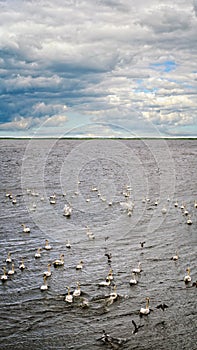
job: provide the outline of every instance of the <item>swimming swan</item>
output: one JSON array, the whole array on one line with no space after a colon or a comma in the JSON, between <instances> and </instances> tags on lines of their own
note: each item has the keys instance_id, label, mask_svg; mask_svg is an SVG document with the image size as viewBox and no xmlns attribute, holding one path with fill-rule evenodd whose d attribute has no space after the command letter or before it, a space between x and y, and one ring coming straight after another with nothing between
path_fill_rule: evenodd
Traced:
<instances>
[{"instance_id":1,"label":"swimming swan","mask_svg":"<svg viewBox=\"0 0 197 350\"><path fill-rule=\"evenodd\" d=\"M139 262L138 265L138 267L133 269L133 273L139 274L142 270L141 267L141 262Z\"/></svg>"},{"instance_id":2,"label":"swimming swan","mask_svg":"<svg viewBox=\"0 0 197 350\"><path fill-rule=\"evenodd\" d=\"M49 262L48 266L48 270L44 272L44 276L48 277L52 276L50 275L52 274L50 269L51 265Z\"/></svg>"},{"instance_id":3,"label":"swimming swan","mask_svg":"<svg viewBox=\"0 0 197 350\"><path fill-rule=\"evenodd\" d=\"M42 286L41 284L40 290L43 291L47 290L48 288L47 281L46 280L46 276L44 276L43 279L44 280L44 284Z\"/></svg>"},{"instance_id":4,"label":"swimming swan","mask_svg":"<svg viewBox=\"0 0 197 350\"><path fill-rule=\"evenodd\" d=\"M78 281L77 284L77 288L74 290L73 295L74 296L76 297L81 295L80 283Z\"/></svg>"},{"instance_id":5,"label":"swimming swan","mask_svg":"<svg viewBox=\"0 0 197 350\"><path fill-rule=\"evenodd\" d=\"M53 263L54 267L63 266L64 264L64 254L61 254L60 257L60 259L55 260Z\"/></svg>"},{"instance_id":6,"label":"swimming swan","mask_svg":"<svg viewBox=\"0 0 197 350\"><path fill-rule=\"evenodd\" d=\"M6 268L4 267L3 266L3 271L4 271L3 275L1 277L1 281L4 282L8 279L6 272Z\"/></svg>"},{"instance_id":7,"label":"swimming swan","mask_svg":"<svg viewBox=\"0 0 197 350\"><path fill-rule=\"evenodd\" d=\"M70 287L67 287L68 291L68 293L65 298L65 301L69 303L72 303L73 301L73 297L70 293Z\"/></svg>"},{"instance_id":8,"label":"swimming swan","mask_svg":"<svg viewBox=\"0 0 197 350\"><path fill-rule=\"evenodd\" d=\"M30 229L28 226L27 228L25 224L22 224L23 228L23 232L26 233L30 233Z\"/></svg>"},{"instance_id":9,"label":"swimming swan","mask_svg":"<svg viewBox=\"0 0 197 350\"><path fill-rule=\"evenodd\" d=\"M145 308L141 308L140 311L140 315L148 315L150 312L149 306L149 302L150 300L148 296L146 299L146 307Z\"/></svg>"},{"instance_id":10,"label":"swimming swan","mask_svg":"<svg viewBox=\"0 0 197 350\"><path fill-rule=\"evenodd\" d=\"M191 282L190 269L191 268L187 268L186 271L187 271L187 275L184 277L184 281L186 284L190 282Z\"/></svg>"}]
</instances>

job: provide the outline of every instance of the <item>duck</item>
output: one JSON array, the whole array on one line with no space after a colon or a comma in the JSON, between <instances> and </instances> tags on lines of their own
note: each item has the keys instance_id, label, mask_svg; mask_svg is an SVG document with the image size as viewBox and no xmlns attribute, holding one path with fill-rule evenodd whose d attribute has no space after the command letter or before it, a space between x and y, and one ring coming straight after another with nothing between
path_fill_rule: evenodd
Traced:
<instances>
[{"instance_id":1,"label":"duck","mask_svg":"<svg viewBox=\"0 0 197 350\"><path fill-rule=\"evenodd\" d=\"M11 263L12 262L11 253L9 251L6 259L6 263Z\"/></svg>"},{"instance_id":2,"label":"duck","mask_svg":"<svg viewBox=\"0 0 197 350\"><path fill-rule=\"evenodd\" d=\"M141 262L139 262L138 265L138 267L133 269L133 273L139 274L142 270L141 267Z\"/></svg>"},{"instance_id":3,"label":"duck","mask_svg":"<svg viewBox=\"0 0 197 350\"><path fill-rule=\"evenodd\" d=\"M44 249L47 250L51 250L51 245L49 243L48 239L45 240L45 245Z\"/></svg>"},{"instance_id":4,"label":"duck","mask_svg":"<svg viewBox=\"0 0 197 350\"><path fill-rule=\"evenodd\" d=\"M19 264L19 269L22 270L26 269L25 268L24 259L22 259L21 262L20 266Z\"/></svg>"},{"instance_id":5,"label":"duck","mask_svg":"<svg viewBox=\"0 0 197 350\"><path fill-rule=\"evenodd\" d=\"M156 199L154 205L157 206L158 204L158 199Z\"/></svg>"},{"instance_id":6,"label":"duck","mask_svg":"<svg viewBox=\"0 0 197 350\"><path fill-rule=\"evenodd\" d=\"M14 267L14 263L12 263L12 269L8 271L8 275L13 275L15 272Z\"/></svg>"},{"instance_id":7,"label":"duck","mask_svg":"<svg viewBox=\"0 0 197 350\"><path fill-rule=\"evenodd\" d=\"M81 260L77 266L76 265L76 270L82 270L83 266L83 264L84 264L82 260Z\"/></svg>"},{"instance_id":8,"label":"duck","mask_svg":"<svg viewBox=\"0 0 197 350\"><path fill-rule=\"evenodd\" d=\"M73 301L73 295L70 294L70 287L67 287L68 291L68 293L65 298L65 301L69 303L72 303Z\"/></svg>"},{"instance_id":9,"label":"duck","mask_svg":"<svg viewBox=\"0 0 197 350\"><path fill-rule=\"evenodd\" d=\"M45 284L41 285L40 290L43 291L48 290L48 287L46 279L48 277L45 276L43 277L44 283Z\"/></svg>"},{"instance_id":10,"label":"duck","mask_svg":"<svg viewBox=\"0 0 197 350\"><path fill-rule=\"evenodd\" d=\"M176 261L178 260L179 256L177 250L175 255L171 257L171 260Z\"/></svg>"},{"instance_id":11,"label":"duck","mask_svg":"<svg viewBox=\"0 0 197 350\"><path fill-rule=\"evenodd\" d=\"M187 271L187 275L184 277L184 281L186 284L190 282L191 282L190 270L189 266L186 270Z\"/></svg>"},{"instance_id":12,"label":"duck","mask_svg":"<svg viewBox=\"0 0 197 350\"><path fill-rule=\"evenodd\" d=\"M6 267L3 267L3 271L4 271L3 275L1 277L1 281L4 282L8 279L6 269Z\"/></svg>"},{"instance_id":13,"label":"duck","mask_svg":"<svg viewBox=\"0 0 197 350\"><path fill-rule=\"evenodd\" d=\"M36 258L40 258L41 256L41 248L38 248L37 251L34 256Z\"/></svg>"},{"instance_id":14,"label":"duck","mask_svg":"<svg viewBox=\"0 0 197 350\"><path fill-rule=\"evenodd\" d=\"M138 282L135 276L135 273L132 273L133 278L131 278L129 282L131 286L132 285L136 285Z\"/></svg>"},{"instance_id":15,"label":"duck","mask_svg":"<svg viewBox=\"0 0 197 350\"><path fill-rule=\"evenodd\" d=\"M53 263L54 267L63 266L64 264L64 254L61 254L60 257L60 259L55 260Z\"/></svg>"},{"instance_id":16,"label":"duck","mask_svg":"<svg viewBox=\"0 0 197 350\"><path fill-rule=\"evenodd\" d=\"M73 295L74 296L76 297L81 295L80 283L78 281L77 284L77 288L74 290Z\"/></svg>"},{"instance_id":17,"label":"duck","mask_svg":"<svg viewBox=\"0 0 197 350\"><path fill-rule=\"evenodd\" d=\"M28 226L27 228L25 224L22 224L23 228L23 232L26 233L30 233L30 229Z\"/></svg>"},{"instance_id":18,"label":"duck","mask_svg":"<svg viewBox=\"0 0 197 350\"><path fill-rule=\"evenodd\" d=\"M44 276L49 277L50 277L52 273L51 272L51 268L50 270L51 264L50 262L47 266L48 266L48 270L44 272Z\"/></svg>"},{"instance_id":19,"label":"duck","mask_svg":"<svg viewBox=\"0 0 197 350\"><path fill-rule=\"evenodd\" d=\"M146 307L145 308L141 308L140 311L140 315L148 315L150 313L149 304L150 298L148 297L146 297Z\"/></svg>"}]
</instances>

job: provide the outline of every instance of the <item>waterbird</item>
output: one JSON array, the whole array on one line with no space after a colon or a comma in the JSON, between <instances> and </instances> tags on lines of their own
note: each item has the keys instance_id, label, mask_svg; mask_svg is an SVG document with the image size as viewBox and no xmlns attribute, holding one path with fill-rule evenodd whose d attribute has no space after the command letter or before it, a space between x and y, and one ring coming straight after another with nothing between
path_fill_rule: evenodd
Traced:
<instances>
[{"instance_id":1,"label":"waterbird","mask_svg":"<svg viewBox=\"0 0 197 350\"><path fill-rule=\"evenodd\" d=\"M77 281L77 286L73 293L73 297L74 295L76 297L81 295L80 283L78 282Z\"/></svg>"},{"instance_id":2,"label":"waterbird","mask_svg":"<svg viewBox=\"0 0 197 350\"><path fill-rule=\"evenodd\" d=\"M111 282L109 278L107 277L105 281L100 282L99 285L101 287L110 286Z\"/></svg>"},{"instance_id":3,"label":"waterbird","mask_svg":"<svg viewBox=\"0 0 197 350\"><path fill-rule=\"evenodd\" d=\"M139 274L142 270L141 267L141 262L139 262L138 265L138 267L133 269L133 273Z\"/></svg>"},{"instance_id":4,"label":"waterbird","mask_svg":"<svg viewBox=\"0 0 197 350\"><path fill-rule=\"evenodd\" d=\"M40 246L37 250L37 251L34 256L36 258L40 258L41 256L41 250Z\"/></svg>"},{"instance_id":5,"label":"waterbird","mask_svg":"<svg viewBox=\"0 0 197 350\"><path fill-rule=\"evenodd\" d=\"M108 262L109 263L111 263L112 255L111 253L105 253L106 258L107 256Z\"/></svg>"},{"instance_id":6,"label":"waterbird","mask_svg":"<svg viewBox=\"0 0 197 350\"><path fill-rule=\"evenodd\" d=\"M6 269L6 267L3 267L3 275L1 277L1 281L4 282L8 279Z\"/></svg>"},{"instance_id":7,"label":"waterbird","mask_svg":"<svg viewBox=\"0 0 197 350\"><path fill-rule=\"evenodd\" d=\"M63 215L67 217L70 217L72 212L72 207L71 207L67 205L65 205L63 211Z\"/></svg>"},{"instance_id":8,"label":"waterbird","mask_svg":"<svg viewBox=\"0 0 197 350\"><path fill-rule=\"evenodd\" d=\"M51 269L50 269L51 267L51 263L50 263L46 266L48 266L48 270L44 272L44 276L49 277L50 277L52 273L51 274Z\"/></svg>"},{"instance_id":9,"label":"waterbird","mask_svg":"<svg viewBox=\"0 0 197 350\"><path fill-rule=\"evenodd\" d=\"M49 243L48 239L45 240L45 245L44 249L47 250L51 250L51 245Z\"/></svg>"},{"instance_id":10,"label":"waterbird","mask_svg":"<svg viewBox=\"0 0 197 350\"><path fill-rule=\"evenodd\" d=\"M22 258L20 266L19 264L19 269L24 270L25 268L24 259Z\"/></svg>"},{"instance_id":11,"label":"waterbird","mask_svg":"<svg viewBox=\"0 0 197 350\"><path fill-rule=\"evenodd\" d=\"M70 249L71 247L70 241L68 239L66 246L66 248Z\"/></svg>"},{"instance_id":12,"label":"waterbird","mask_svg":"<svg viewBox=\"0 0 197 350\"><path fill-rule=\"evenodd\" d=\"M53 263L54 267L57 267L65 265L64 264L64 254L60 254L60 259L55 260Z\"/></svg>"},{"instance_id":13,"label":"waterbird","mask_svg":"<svg viewBox=\"0 0 197 350\"><path fill-rule=\"evenodd\" d=\"M47 280L46 282L46 277L44 274L43 281L44 279L44 283L45 284L41 285L40 290L43 291L47 290L48 289Z\"/></svg>"},{"instance_id":14,"label":"waterbird","mask_svg":"<svg viewBox=\"0 0 197 350\"><path fill-rule=\"evenodd\" d=\"M132 320L133 326L134 324L134 329L132 333L135 334L137 333L140 328L144 327L144 325L139 325L138 327L134 320Z\"/></svg>"},{"instance_id":15,"label":"waterbird","mask_svg":"<svg viewBox=\"0 0 197 350\"><path fill-rule=\"evenodd\" d=\"M192 224L192 220L190 215L188 215L187 224L190 225Z\"/></svg>"},{"instance_id":16,"label":"waterbird","mask_svg":"<svg viewBox=\"0 0 197 350\"><path fill-rule=\"evenodd\" d=\"M144 241L142 242L140 242L141 247L143 248L145 243L147 242Z\"/></svg>"},{"instance_id":17,"label":"waterbird","mask_svg":"<svg viewBox=\"0 0 197 350\"><path fill-rule=\"evenodd\" d=\"M171 260L177 261L179 257L177 250L175 255L171 257Z\"/></svg>"},{"instance_id":18,"label":"waterbird","mask_svg":"<svg viewBox=\"0 0 197 350\"><path fill-rule=\"evenodd\" d=\"M73 295L70 294L70 287L67 287L68 291L68 293L65 298L65 301L69 303L72 303L73 301Z\"/></svg>"},{"instance_id":19,"label":"waterbird","mask_svg":"<svg viewBox=\"0 0 197 350\"><path fill-rule=\"evenodd\" d=\"M135 273L132 273L133 278L131 278L129 282L131 286L132 285L136 285L138 282L135 276Z\"/></svg>"},{"instance_id":20,"label":"waterbird","mask_svg":"<svg viewBox=\"0 0 197 350\"><path fill-rule=\"evenodd\" d=\"M140 316L143 315L148 315L150 313L149 304L150 298L148 297L146 297L146 307L145 308L141 308L140 311Z\"/></svg>"},{"instance_id":21,"label":"waterbird","mask_svg":"<svg viewBox=\"0 0 197 350\"><path fill-rule=\"evenodd\" d=\"M27 228L25 224L22 224L23 228L23 232L26 233L30 233L30 229L28 226Z\"/></svg>"},{"instance_id":22,"label":"waterbird","mask_svg":"<svg viewBox=\"0 0 197 350\"><path fill-rule=\"evenodd\" d=\"M164 303L160 304L155 307L158 309L162 309L164 312L166 308L169 308L167 307L169 306Z\"/></svg>"},{"instance_id":23,"label":"waterbird","mask_svg":"<svg viewBox=\"0 0 197 350\"><path fill-rule=\"evenodd\" d=\"M78 263L80 264L77 264L76 269L77 270L82 270L84 262L82 260Z\"/></svg>"},{"instance_id":24,"label":"waterbird","mask_svg":"<svg viewBox=\"0 0 197 350\"><path fill-rule=\"evenodd\" d=\"M8 275L13 275L15 272L14 267L14 263L12 263L12 267L11 270L8 271Z\"/></svg>"},{"instance_id":25,"label":"waterbird","mask_svg":"<svg viewBox=\"0 0 197 350\"><path fill-rule=\"evenodd\" d=\"M6 263L11 263L12 262L11 253L9 251L6 259Z\"/></svg>"},{"instance_id":26,"label":"waterbird","mask_svg":"<svg viewBox=\"0 0 197 350\"><path fill-rule=\"evenodd\" d=\"M186 284L190 282L191 282L190 270L189 266L186 270L187 271L187 275L184 277L184 281Z\"/></svg>"}]
</instances>

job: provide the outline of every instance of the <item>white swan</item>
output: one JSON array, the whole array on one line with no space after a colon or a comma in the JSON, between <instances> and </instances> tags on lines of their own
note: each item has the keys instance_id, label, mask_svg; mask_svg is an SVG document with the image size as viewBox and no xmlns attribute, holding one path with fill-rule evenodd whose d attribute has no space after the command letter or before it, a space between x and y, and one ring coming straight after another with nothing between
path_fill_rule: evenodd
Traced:
<instances>
[{"instance_id":1,"label":"white swan","mask_svg":"<svg viewBox=\"0 0 197 350\"><path fill-rule=\"evenodd\" d=\"M1 281L3 282L7 280L8 278L6 273L6 269L7 268L3 267L3 271L4 271L3 275L1 277Z\"/></svg>"},{"instance_id":2,"label":"white swan","mask_svg":"<svg viewBox=\"0 0 197 350\"><path fill-rule=\"evenodd\" d=\"M38 248L37 251L34 256L36 258L40 258L41 256L41 248Z\"/></svg>"},{"instance_id":3,"label":"white swan","mask_svg":"<svg viewBox=\"0 0 197 350\"><path fill-rule=\"evenodd\" d=\"M68 239L66 246L66 248L70 249L71 247L70 241Z\"/></svg>"},{"instance_id":4,"label":"white swan","mask_svg":"<svg viewBox=\"0 0 197 350\"><path fill-rule=\"evenodd\" d=\"M82 260L81 260L77 266L76 265L76 270L82 270L83 266L83 264L84 264Z\"/></svg>"},{"instance_id":5,"label":"white swan","mask_svg":"<svg viewBox=\"0 0 197 350\"><path fill-rule=\"evenodd\" d=\"M65 205L63 211L63 215L67 217L70 217L72 212L72 207L71 207L67 205Z\"/></svg>"},{"instance_id":6,"label":"white swan","mask_svg":"<svg viewBox=\"0 0 197 350\"><path fill-rule=\"evenodd\" d=\"M150 300L148 296L146 299L146 307L145 308L141 308L140 311L140 315L148 315L150 312L149 306L149 302Z\"/></svg>"},{"instance_id":7,"label":"white swan","mask_svg":"<svg viewBox=\"0 0 197 350\"><path fill-rule=\"evenodd\" d=\"M162 214L166 214L167 212L167 210L165 206L162 208Z\"/></svg>"},{"instance_id":8,"label":"white swan","mask_svg":"<svg viewBox=\"0 0 197 350\"><path fill-rule=\"evenodd\" d=\"M190 215L188 215L188 217L187 224L190 225L192 224L192 220Z\"/></svg>"},{"instance_id":9,"label":"white swan","mask_svg":"<svg viewBox=\"0 0 197 350\"><path fill-rule=\"evenodd\" d=\"M107 277L111 282L113 279L113 272L111 268L110 269Z\"/></svg>"},{"instance_id":10,"label":"white swan","mask_svg":"<svg viewBox=\"0 0 197 350\"><path fill-rule=\"evenodd\" d=\"M25 268L24 259L22 259L20 266L19 264L19 269L24 270Z\"/></svg>"},{"instance_id":11,"label":"white swan","mask_svg":"<svg viewBox=\"0 0 197 350\"><path fill-rule=\"evenodd\" d=\"M187 270L186 268L187 274L184 278L184 282L187 283L191 282L190 269L191 268L187 268Z\"/></svg>"},{"instance_id":12,"label":"white swan","mask_svg":"<svg viewBox=\"0 0 197 350\"><path fill-rule=\"evenodd\" d=\"M48 284L47 286L46 276L43 277L44 283L45 284L41 285L40 290L43 291L48 290Z\"/></svg>"},{"instance_id":13,"label":"white swan","mask_svg":"<svg viewBox=\"0 0 197 350\"><path fill-rule=\"evenodd\" d=\"M179 257L178 252L177 250L176 253L174 256L172 256L171 260L177 261Z\"/></svg>"},{"instance_id":14,"label":"white swan","mask_svg":"<svg viewBox=\"0 0 197 350\"><path fill-rule=\"evenodd\" d=\"M11 263L12 262L11 253L9 251L6 259L6 263Z\"/></svg>"},{"instance_id":15,"label":"white swan","mask_svg":"<svg viewBox=\"0 0 197 350\"><path fill-rule=\"evenodd\" d=\"M141 262L139 262L138 265L138 267L133 269L133 271L131 272L139 274L142 270L141 267Z\"/></svg>"},{"instance_id":16,"label":"white swan","mask_svg":"<svg viewBox=\"0 0 197 350\"><path fill-rule=\"evenodd\" d=\"M23 232L26 233L30 233L30 229L28 226L27 228L25 224L22 224L23 228Z\"/></svg>"},{"instance_id":17,"label":"white swan","mask_svg":"<svg viewBox=\"0 0 197 350\"><path fill-rule=\"evenodd\" d=\"M129 282L131 286L132 285L136 285L138 282L136 278L135 273L132 273L133 278L131 278Z\"/></svg>"},{"instance_id":18,"label":"white swan","mask_svg":"<svg viewBox=\"0 0 197 350\"><path fill-rule=\"evenodd\" d=\"M79 282L77 282L77 288L74 290L73 295L74 296L76 297L81 295L81 291Z\"/></svg>"},{"instance_id":19,"label":"white swan","mask_svg":"<svg viewBox=\"0 0 197 350\"><path fill-rule=\"evenodd\" d=\"M44 249L47 250L51 250L51 245L49 243L48 239L45 240L45 245Z\"/></svg>"},{"instance_id":20,"label":"white swan","mask_svg":"<svg viewBox=\"0 0 197 350\"><path fill-rule=\"evenodd\" d=\"M65 298L65 301L69 303L72 303L73 301L73 297L70 293L70 287L67 287L68 291L68 293Z\"/></svg>"},{"instance_id":21,"label":"white swan","mask_svg":"<svg viewBox=\"0 0 197 350\"><path fill-rule=\"evenodd\" d=\"M111 298L114 302L117 298L118 296L116 289L117 290L116 284L114 287L114 291L110 293L110 300Z\"/></svg>"},{"instance_id":22,"label":"white swan","mask_svg":"<svg viewBox=\"0 0 197 350\"><path fill-rule=\"evenodd\" d=\"M108 276L105 281L100 282L99 285L101 287L110 286L111 282L109 278L108 280Z\"/></svg>"},{"instance_id":23,"label":"white swan","mask_svg":"<svg viewBox=\"0 0 197 350\"><path fill-rule=\"evenodd\" d=\"M197 201L195 199L194 206L196 209L197 207Z\"/></svg>"},{"instance_id":24,"label":"white swan","mask_svg":"<svg viewBox=\"0 0 197 350\"><path fill-rule=\"evenodd\" d=\"M64 254L61 254L60 257L60 259L55 260L53 263L54 267L63 266L64 264Z\"/></svg>"},{"instance_id":25,"label":"white swan","mask_svg":"<svg viewBox=\"0 0 197 350\"><path fill-rule=\"evenodd\" d=\"M44 276L49 277L50 277L52 273L51 272L51 268L50 270L51 265L49 262L48 266L48 270L44 272Z\"/></svg>"},{"instance_id":26,"label":"white swan","mask_svg":"<svg viewBox=\"0 0 197 350\"><path fill-rule=\"evenodd\" d=\"M8 271L8 275L13 275L15 272L14 267L14 263L12 263L12 269Z\"/></svg>"}]
</instances>

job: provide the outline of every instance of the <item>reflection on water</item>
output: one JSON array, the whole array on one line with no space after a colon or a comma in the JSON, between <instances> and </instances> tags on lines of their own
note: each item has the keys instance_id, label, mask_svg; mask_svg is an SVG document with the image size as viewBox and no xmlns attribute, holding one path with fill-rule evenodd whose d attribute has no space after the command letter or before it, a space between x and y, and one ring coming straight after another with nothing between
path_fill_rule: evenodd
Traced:
<instances>
[{"instance_id":1,"label":"reflection on water","mask_svg":"<svg viewBox=\"0 0 197 350\"><path fill-rule=\"evenodd\" d=\"M7 282L0 282L0 306L1 310L0 327L1 349L98 349L102 348L147 349L195 349L196 341L194 336L196 327L196 287L191 284L197 280L195 260L197 208L193 205L197 197L196 169L197 149L195 140L145 141L141 140L125 141L105 141L45 140L37 140L32 143L27 140L0 140L1 162L1 183L0 194L1 216L0 226L1 242L0 251L2 269L5 265L7 271L11 269L11 263L5 263L9 251L14 264L15 273L9 276ZM80 283L81 295L73 298L73 303L66 302L65 297L68 293L68 286L72 294L76 287ZM142 271L137 276L137 285L129 285L133 268L137 267L140 260ZM146 303L146 297L150 298L150 315L140 318L139 311ZM48 288L45 292L40 290L43 280L43 274L48 268L49 263L51 275L46 281ZM111 267L113 278L108 286L103 287L99 285L108 275ZM73 206L72 214L69 219L63 215L64 204ZM54 260L59 259L60 254L64 254L64 265L57 268L53 266ZM190 266L192 282L186 285L183 280ZM192 220L192 225L187 225L187 216L183 213L186 208ZM31 228L31 233L23 233L22 223ZM102 341L104 329L110 335L106 342ZM156 307L162 302L169 306L164 310ZM15 204L6 195L9 191L16 200ZM177 261L170 260L177 250L179 257ZM76 266L82 259L84 268L77 270ZM41 257L36 259L35 254L41 246ZM51 250L45 250L46 238L51 246ZM23 258L25 270L18 269ZM55 204L50 204L49 199L54 194ZM133 321L140 327L135 334ZM116 292L119 296L113 300L110 294ZM132 209L129 216L127 206L132 203ZM164 206L168 212L162 213ZM173 206L177 199L178 207ZM65 246L69 241L71 248ZM140 242L145 242L142 248Z\"/></svg>"}]
</instances>

